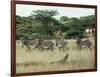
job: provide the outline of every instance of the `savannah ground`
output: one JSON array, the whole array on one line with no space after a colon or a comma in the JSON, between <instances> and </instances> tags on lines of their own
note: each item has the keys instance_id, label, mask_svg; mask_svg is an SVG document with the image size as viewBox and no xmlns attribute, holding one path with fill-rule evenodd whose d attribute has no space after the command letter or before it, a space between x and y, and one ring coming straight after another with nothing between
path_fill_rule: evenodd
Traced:
<instances>
[{"instance_id":1,"label":"savannah ground","mask_svg":"<svg viewBox=\"0 0 100 77\"><path fill-rule=\"evenodd\" d=\"M95 59L94 61L95 57L94 59L95 55L95 50L93 47L91 51L87 48L82 48L81 52L77 47L76 44L76 40L71 39L69 40L68 41L68 45L69 49L65 51L59 51L57 48L53 51L55 52L53 52L49 50L50 51L43 50L45 51L41 51L37 49L32 49L32 51L30 52L26 52L26 47L22 48L21 45L21 43L18 44L18 39L16 42L16 73L34 72L38 72L53 71L69 70L89 69L91 69L95 68ZM55 62L61 60L66 54L67 52L69 55L69 56L65 63L63 64L57 63L51 64L51 62Z\"/></svg>"}]
</instances>

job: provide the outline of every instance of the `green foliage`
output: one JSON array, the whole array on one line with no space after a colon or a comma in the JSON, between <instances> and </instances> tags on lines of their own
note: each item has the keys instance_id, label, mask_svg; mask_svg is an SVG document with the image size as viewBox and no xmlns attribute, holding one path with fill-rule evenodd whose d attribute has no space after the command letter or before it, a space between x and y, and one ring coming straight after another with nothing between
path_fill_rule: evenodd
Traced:
<instances>
[{"instance_id":1,"label":"green foliage","mask_svg":"<svg viewBox=\"0 0 100 77\"><path fill-rule=\"evenodd\" d=\"M92 28L94 23L94 17L93 15L89 16L86 16L78 18L72 17L74 18L70 18L66 16L63 16L59 19L61 20L58 20L54 17L59 14L58 13L58 12L53 10L49 11L51 10L35 10L37 11L33 11L31 16L26 17L16 16L16 39L20 39L22 38L27 39L42 38L51 38L49 39L55 38L55 34L53 34L60 31L64 33L65 33L65 38L71 39L69 38L75 38L76 36L85 37L85 29L88 28Z\"/></svg>"},{"instance_id":2,"label":"green foliage","mask_svg":"<svg viewBox=\"0 0 100 77\"><path fill-rule=\"evenodd\" d=\"M63 21L68 21L70 19L66 16L62 16L60 19L60 21L65 22Z\"/></svg>"},{"instance_id":3,"label":"green foliage","mask_svg":"<svg viewBox=\"0 0 100 77\"><path fill-rule=\"evenodd\" d=\"M89 15L91 16L80 17L80 21L82 25L86 28L92 28L92 27L94 23L94 16L93 15Z\"/></svg>"},{"instance_id":4,"label":"green foliage","mask_svg":"<svg viewBox=\"0 0 100 77\"><path fill-rule=\"evenodd\" d=\"M83 34L84 32L80 30L68 30L65 34L65 38L69 38L67 39L73 38L74 39L78 36L82 38L83 36Z\"/></svg>"}]
</instances>

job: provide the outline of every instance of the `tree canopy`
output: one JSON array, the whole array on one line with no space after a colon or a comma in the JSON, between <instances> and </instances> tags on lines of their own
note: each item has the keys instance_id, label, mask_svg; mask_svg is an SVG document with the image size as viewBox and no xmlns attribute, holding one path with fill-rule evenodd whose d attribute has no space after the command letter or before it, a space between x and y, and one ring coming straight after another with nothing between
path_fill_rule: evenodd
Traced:
<instances>
[{"instance_id":1,"label":"tree canopy","mask_svg":"<svg viewBox=\"0 0 100 77\"><path fill-rule=\"evenodd\" d=\"M80 18L76 18L74 17L70 18L67 16L61 16L60 19L56 19L56 16L60 14L57 11L53 10L35 10L37 11L33 11L31 15L27 17L23 17L16 15L16 39L24 38L27 39L42 38L51 38L49 39L55 38L55 33L60 31L64 33L65 33L65 38L71 39L69 38L75 38L75 36L86 37L84 36L85 32L84 34L86 28L92 28L94 21L94 17L93 15L81 17Z\"/></svg>"}]
</instances>

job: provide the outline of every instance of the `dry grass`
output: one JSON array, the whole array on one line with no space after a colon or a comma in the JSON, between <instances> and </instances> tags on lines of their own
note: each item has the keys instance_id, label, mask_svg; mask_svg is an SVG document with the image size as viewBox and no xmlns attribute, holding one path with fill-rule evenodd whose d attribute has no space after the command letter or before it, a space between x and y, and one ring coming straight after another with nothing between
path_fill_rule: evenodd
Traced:
<instances>
[{"instance_id":1,"label":"dry grass","mask_svg":"<svg viewBox=\"0 0 100 77\"><path fill-rule=\"evenodd\" d=\"M16 47L17 45L16 50L16 72L18 73L33 72L53 71L67 70L71 70L86 69L90 69L94 68L94 63L95 65L94 59L95 55L94 51L94 47L92 51L91 52L88 48L84 48L80 51L77 47L75 41L76 40L68 40L68 44L69 50L63 51L59 51L57 48L53 51L55 52L49 51L40 51L37 49L32 49L32 52L26 52L26 48L21 48L21 44L17 44ZM52 64L49 62L53 62L61 60L66 54L67 52L69 55L68 60L65 60L67 61L63 64L56 63Z\"/></svg>"}]
</instances>

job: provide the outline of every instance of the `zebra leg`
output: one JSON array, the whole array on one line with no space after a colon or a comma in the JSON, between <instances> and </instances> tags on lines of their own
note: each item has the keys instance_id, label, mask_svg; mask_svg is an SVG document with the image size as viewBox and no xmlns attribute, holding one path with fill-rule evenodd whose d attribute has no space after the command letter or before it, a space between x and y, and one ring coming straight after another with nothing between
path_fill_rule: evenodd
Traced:
<instances>
[{"instance_id":1,"label":"zebra leg","mask_svg":"<svg viewBox=\"0 0 100 77\"><path fill-rule=\"evenodd\" d=\"M93 45L91 41L87 47L91 50L89 51L92 51Z\"/></svg>"},{"instance_id":2,"label":"zebra leg","mask_svg":"<svg viewBox=\"0 0 100 77\"><path fill-rule=\"evenodd\" d=\"M53 52L54 51L54 47L52 46L50 46L50 50Z\"/></svg>"},{"instance_id":3,"label":"zebra leg","mask_svg":"<svg viewBox=\"0 0 100 77\"><path fill-rule=\"evenodd\" d=\"M79 47L80 51L82 48L82 46L80 44Z\"/></svg>"},{"instance_id":4,"label":"zebra leg","mask_svg":"<svg viewBox=\"0 0 100 77\"><path fill-rule=\"evenodd\" d=\"M91 45L87 47L90 49L88 50L92 51L92 45Z\"/></svg>"},{"instance_id":5,"label":"zebra leg","mask_svg":"<svg viewBox=\"0 0 100 77\"><path fill-rule=\"evenodd\" d=\"M27 47L27 52L30 51L31 53L31 48L29 47Z\"/></svg>"},{"instance_id":6,"label":"zebra leg","mask_svg":"<svg viewBox=\"0 0 100 77\"><path fill-rule=\"evenodd\" d=\"M28 52L28 48L27 47L26 52Z\"/></svg>"},{"instance_id":7,"label":"zebra leg","mask_svg":"<svg viewBox=\"0 0 100 77\"><path fill-rule=\"evenodd\" d=\"M52 46L51 49L52 53L54 51Z\"/></svg>"},{"instance_id":8,"label":"zebra leg","mask_svg":"<svg viewBox=\"0 0 100 77\"><path fill-rule=\"evenodd\" d=\"M65 50L64 46L63 49L62 47L63 51Z\"/></svg>"},{"instance_id":9,"label":"zebra leg","mask_svg":"<svg viewBox=\"0 0 100 77\"><path fill-rule=\"evenodd\" d=\"M41 47L41 51L44 51L44 49L45 48Z\"/></svg>"},{"instance_id":10,"label":"zebra leg","mask_svg":"<svg viewBox=\"0 0 100 77\"><path fill-rule=\"evenodd\" d=\"M31 52L31 48L29 48L30 53Z\"/></svg>"},{"instance_id":11,"label":"zebra leg","mask_svg":"<svg viewBox=\"0 0 100 77\"><path fill-rule=\"evenodd\" d=\"M51 49L49 48L47 48L47 51Z\"/></svg>"},{"instance_id":12,"label":"zebra leg","mask_svg":"<svg viewBox=\"0 0 100 77\"><path fill-rule=\"evenodd\" d=\"M58 46L57 42L56 45L57 46Z\"/></svg>"},{"instance_id":13,"label":"zebra leg","mask_svg":"<svg viewBox=\"0 0 100 77\"><path fill-rule=\"evenodd\" d=\"M61 48L59 47L60 52L61 50Z\"/></svg>"},{"instance_id":14,"label":"zebra leg","mask_svg":"<svg viewBox=\"0 0 100 77\"><path fill-rule=\"evenodd\" d=\"M20 46L23 48L24 46L25 45Z\"/></svg>"}]
</instances>

